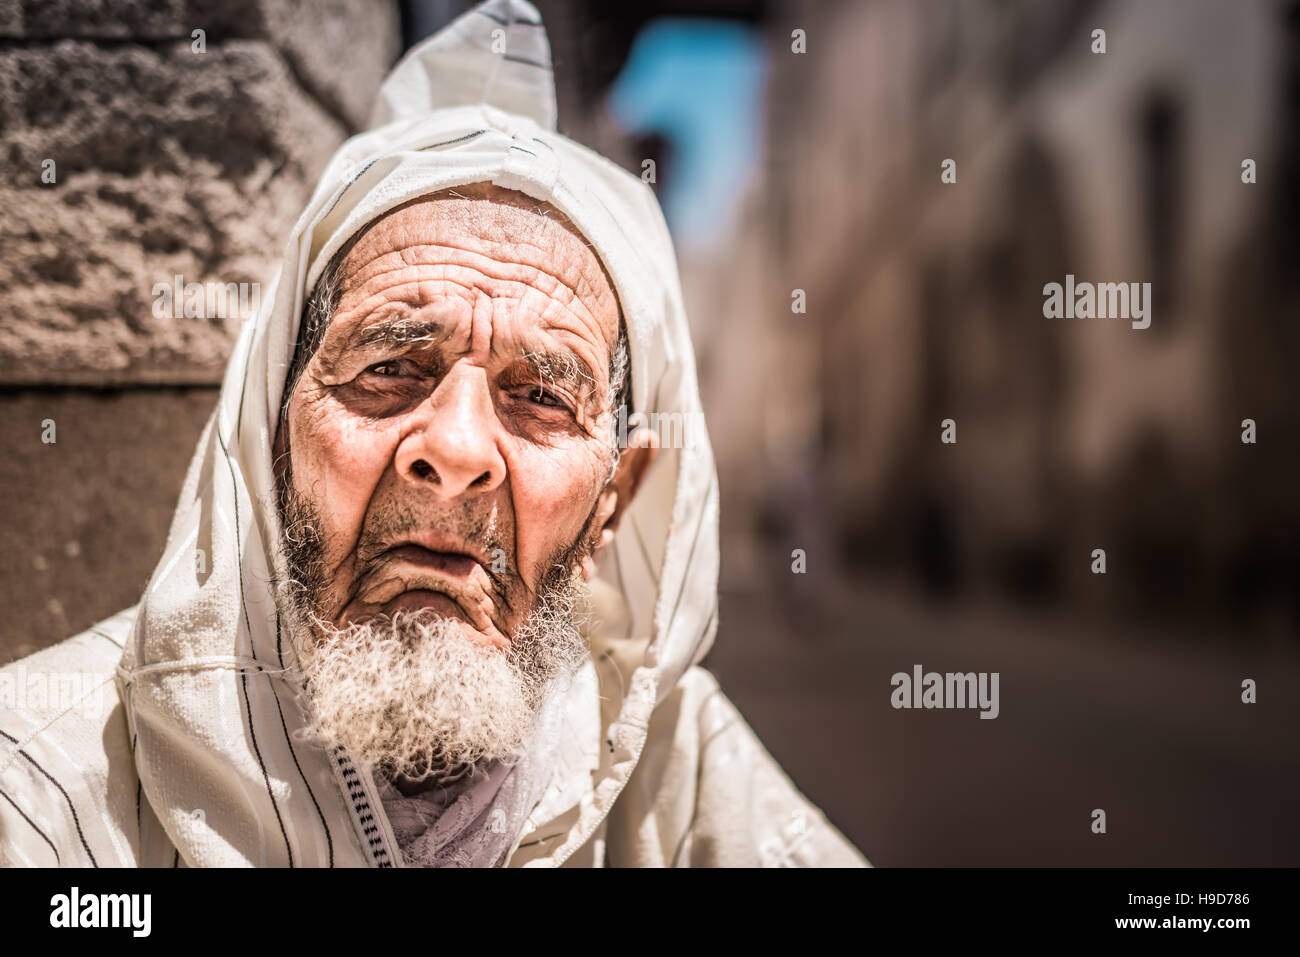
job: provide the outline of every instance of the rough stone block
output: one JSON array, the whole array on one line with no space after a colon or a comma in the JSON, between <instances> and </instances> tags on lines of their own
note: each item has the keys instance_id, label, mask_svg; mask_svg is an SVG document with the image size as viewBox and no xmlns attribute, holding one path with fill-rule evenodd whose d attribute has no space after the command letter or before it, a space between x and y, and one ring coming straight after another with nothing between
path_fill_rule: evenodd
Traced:
<instances>
[{"instance_id":1,"label":"rough stone block","mask_svg":"<svg viewBox=\"0 0 1300 957\"><path fill-rule=\"evenodd\" d=\"M161 554L184 475L198 439L217 401L217 389L58 390L11 390L0 393L0 442L7 453L0 459L0 485L8 506L0 523L0 599L6 612L0 626L0 664L57 642L138 601ZM53 443L42 442L45 420L54 421Z\"/></svg>"},{"instance_id":2,"label":"rough stone block","mask_svg":"<svg viewBox=\"0 0 1300 957\"><path fill-rule=\"evenodd\" d=\"M0 227L0 379L8 384L110 384L134 382L216 382L240 323L239 318L176 318L155 316L155 285L183 282L264 283L325 159L347 132L294 82L280 55L260 41L236 41L195 55L187 45L104 47L90 42L64 40L43 49L10 49L0 54L0 101L6 121L0 132L0 154L10 175L0 188L0 201L7 212ZM55 184L41 182L45 160L54 161Z\"/></svg>"},{"instance_id":3,"label":"rough stone block","mask_svg":"<svg viewBox=\"0 0 1300 957\"><path fill-rule=\"evenodd\" d=\"M348 134L364 126L374 94L401 47L396 4L339 0L241 0L220 4L183 0L19 0L0 12L0 187L0 247L0 385L95 385L217 383L246 311L270 281L285 240L330 153ZM195 50L190 32L204 29L204 51ZM182 294L164 298L163 289L179 286Z\"/></svg>"},{"instance_id":4,"label":"rough stone block","mask_svg":"<svg viewBox=\"0 0 1300 957\"><path fill-rule=\"evenodd\" d=\"M373 0L125 0L11 0L0 6L0 37L39 40L70 38L124 41L145 44L183 40L188 44L194 29L203 29L208 44L220 44L236 39L264 39L283 54L303 86L353 129L364 126L376 88L400 52L400 25L396 4Z\"/></svg>"}]
</instances>

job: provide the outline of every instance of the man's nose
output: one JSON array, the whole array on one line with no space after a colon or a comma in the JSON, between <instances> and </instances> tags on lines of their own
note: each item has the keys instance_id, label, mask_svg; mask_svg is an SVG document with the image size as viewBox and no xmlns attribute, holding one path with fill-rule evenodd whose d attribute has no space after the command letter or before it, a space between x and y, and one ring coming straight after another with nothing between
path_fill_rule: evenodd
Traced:
<instances>
[{"instance_id":1,"label":"man's nose","mask_svg":"<svg viewBox=\"0 0 1300 957\"><path fill-rule=\"evenodd\" d=\"M506 467L497 444L496 412L484 368L457 361L417 411L412 430L403 437L396 452L396 469L404 479L423 485L432 485L445 498L454 498L465 492L477 493L490 491L500 485L505 476Z\"/></svg>"}]
</instances>

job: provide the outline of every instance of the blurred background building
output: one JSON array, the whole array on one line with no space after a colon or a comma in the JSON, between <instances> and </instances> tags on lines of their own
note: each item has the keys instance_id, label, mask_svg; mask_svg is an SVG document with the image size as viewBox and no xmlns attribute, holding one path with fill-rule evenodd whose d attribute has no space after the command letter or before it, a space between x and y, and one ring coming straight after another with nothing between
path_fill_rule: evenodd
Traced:
<instances>
[{"instance_id":1,"label":"blurred background building","mask_svg":"<svg viewBox=\"0 0 1300 957\"><path fill-rule=\"evenodd\" d=\"M562 131L652 180L676 239L723 496L723 604L718 642L706 662L792 777L877 864L1254 864L1299 863L1300 719L1300 412L1289 366L1300 359L1300 4L1293 0L1104 2L672 0L601 5L592 0L536 0L552 40ZM403 50L473 5L461 2L19 0L0 6L0 203L0 427L8 453L0 462L0 588L9 612L0 631L0 661L37 651L136 601L159 553L192 446L211 408L239 319L157 319L151 308L155 282L263 282L329 153L364 123L377 83ZM999 671L1003 706L996 722L965 712L892 710L889 677L919 662L929 671ZM1088 282L1152 282L1152 324L1043 318L1043 285L1070 275ZM1241 703L1243 679L1259 682L1258 704ZM1107 809L1108 833L1091 832L1092 809ZM1091 573L1095 548L1106 549L1107 574ZM946 418L957 422L957 444L939 441ZM791 573L793 550L807 553L807 574ZM1257 443L1240 441L1245 418L1256 421ZM57 423L57 443L40 441L46 420Z\"/></svg>"}]
</instances>

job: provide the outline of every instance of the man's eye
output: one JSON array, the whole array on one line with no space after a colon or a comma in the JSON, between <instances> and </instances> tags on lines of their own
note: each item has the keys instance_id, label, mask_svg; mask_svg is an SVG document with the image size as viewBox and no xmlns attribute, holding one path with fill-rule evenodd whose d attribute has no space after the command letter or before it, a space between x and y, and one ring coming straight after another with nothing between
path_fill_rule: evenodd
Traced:
<instances>
[{"instance_id":1,"label":"man's eye","mask_svg":"<svg viewBox=\"0 0 1300 957\"><path fill-rule=\"evenodd\" d=\"M369 367L366 371L370 373L385 377L398 376L404 374L405 370L404 365L396 361L390 360Z\"/></svg>"},{"instance_id":2,"label":"man's eye","mask_svg":"<svg viewBox=\"0 0 1300 957\"><path fill-rule=\"evenodd\" d=\"M557 407L563 406L564 402L554 394L541 387L534 387L526 394L529 401L546 406Z\"/></svg>"}]
</instances>

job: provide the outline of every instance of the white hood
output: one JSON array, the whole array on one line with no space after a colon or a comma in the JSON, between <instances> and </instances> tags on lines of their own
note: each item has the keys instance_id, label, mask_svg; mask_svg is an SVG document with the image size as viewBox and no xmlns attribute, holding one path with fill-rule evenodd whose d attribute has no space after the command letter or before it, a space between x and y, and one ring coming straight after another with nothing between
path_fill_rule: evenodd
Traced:
<instances>
[{"instance_id":1,"label":"white hood","mask_svg":"<svg viewBox=\"0 0 1300 957\"><path fill-rule=\"evenodd\" d=\"M369 221L406 200L452 186L489 181L553 204L571 218L599 254L615 284L629 333L633 408L687 422L688 447L662 449L612 541L599 557L591 657L573 686L566 731L569 753L526 829L510 863L561 863L592 836L638 763L652 711L709 648L717 623L718 489L713 456L701 418L694 359L671 240L655 196L639 178L559 134L547 37L535 7L522 0L489 0L409 52L384 84L369 129L346 142L331 160L287 244L276 278L235 345L215 411L190 465L164 553L143 595L118 673L143 794L158 820L142 824L141 863L170 865L174 845L186 865L401 866L370 772L341 752L325 753L292 737L304 724L291 674L296 665L273 600L272 581L284 576L273 490L271 442L305 297L332 254Z\"/></svg>"}]
</instances>

